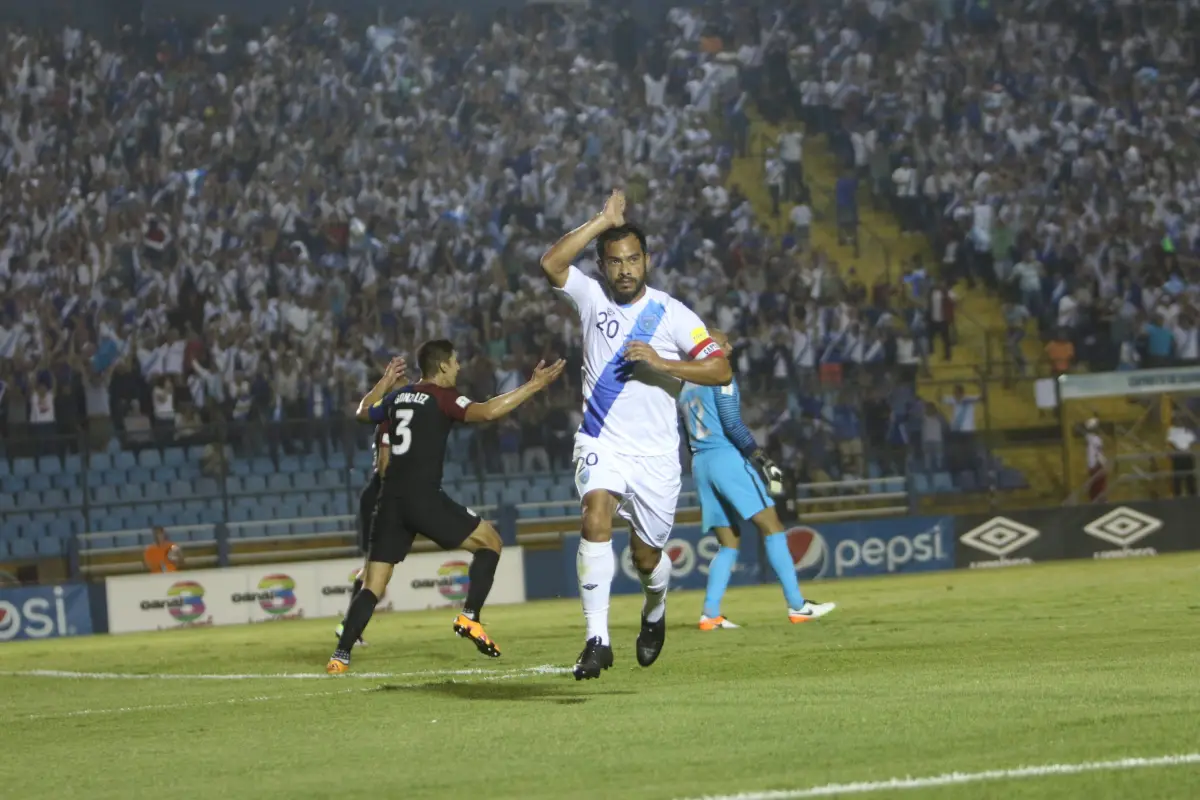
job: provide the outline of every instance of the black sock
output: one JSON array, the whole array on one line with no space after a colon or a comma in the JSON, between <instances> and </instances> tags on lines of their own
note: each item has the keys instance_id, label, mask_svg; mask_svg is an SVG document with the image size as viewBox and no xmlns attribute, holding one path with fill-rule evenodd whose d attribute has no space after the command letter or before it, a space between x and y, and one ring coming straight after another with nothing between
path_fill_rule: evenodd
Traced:
<instances>
[{"instance_id":1,"label":"black sock","mask_svg":"<svg viewBox=\"0 0 1200 800\"><path fill-rule=\"evenodd\" d=\"M357 597L363 586L363 582L361 578L356 578L353 583L352 590L351 599L351 603L353 603L354 598Z\"/></svg>"},{"instance_id":2,"label":"black sock","mask_svg":"<svg viewBox=\"0 0 1200 800\"><path fill-rule=\"evenodd\" d=\"M464 615L478 622L480 613L492 587L500 556L498 552L486 549L479 549L475 553L468 572L469 583L467 595L463 610Z\"/></svg>"},{"instance_id":3,"label":"black sock","mask_svg":"<svg viewBox=\"0 0 1200 800\"><path fill-rule=\"evenodd\" d=\"M377 596L370 590L363 587L351 602L345 618L343 631L340 637L337 649L349 653L362 634L371 618L378 600Z\"/></svg>"}]
</instances>

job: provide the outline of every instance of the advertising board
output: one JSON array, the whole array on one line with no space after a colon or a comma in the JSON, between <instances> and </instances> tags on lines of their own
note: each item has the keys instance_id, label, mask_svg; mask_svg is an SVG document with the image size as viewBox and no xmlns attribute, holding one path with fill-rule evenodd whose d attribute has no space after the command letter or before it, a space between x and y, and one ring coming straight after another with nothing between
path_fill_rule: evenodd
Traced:
<instances>
[{"instance_id":1,"label":"advertising board","mask_svg":"<svg viewBox=\"0 0 1200 800\"><path fill-rule=\"evenodd\" d=\"M954 540L955 522L953 517L899 517L887 519L812 525L796 523L787 532L789 550L800 580L902 573L951 569L954 565Z\"/></svg>"},{"instance_id":2,"label":"advertising board","mask_svg":"<svg viewBox=\"0 0 1200 800\"><path fill-rule=\"evenodd\" d=\"M281 621L311 617L342 616L348 606L353 575L362 564L362 559L329 560L117 577L106 582L109 629L111 633ZM397 569L378 609L382 611L408 611L460 606L467 590L469 557L462 554L422 553L410 555ZM523 602L525 598L523 558L519 548L507 548L500 560L488 605Z\"/></svg>"},{"instance_id":3,"label":"advertising board","mask_svg":"<svg viewBox=\"0 0 1200 800\"><path fill-rule=\"evenodd\" d=\"M0 642L92 634L93 628L87 587L83 584L53 585L0 589Z\"/></svg>"}]
</instances>

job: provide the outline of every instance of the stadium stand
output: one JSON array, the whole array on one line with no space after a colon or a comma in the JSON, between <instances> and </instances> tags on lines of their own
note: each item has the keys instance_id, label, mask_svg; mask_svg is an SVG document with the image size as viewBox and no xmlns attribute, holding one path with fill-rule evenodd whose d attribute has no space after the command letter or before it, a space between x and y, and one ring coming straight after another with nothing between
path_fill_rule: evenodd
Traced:
<instances>
[{"instance_id":1,"label":"stadium stand","mask_svg":"<svg viewBox=\"0 0 1200 800\"><path fill-rule=\"evenodd\" d=\"M203 542L220 523L236 538L315 535L346 526L368 466L367 436L345 416L384 358L430 335L451 335L463 350L465 390L482 398L514 386L538 359L565 356L577 373L577 332L531 266L547 240L592 212L605 186L624 185L658 255L657 282L732 334L749 423L815 500L839 493L934 495L1022 489L1028 480L972 435L1002 416L990 391L977 423L951 389L972 366L966 331L989 306L961 283L1008 287L1025 272L1024 253L1037 248L1039 285L1011 293L1003 321L1024 332L1026 315L1048 332L1066 311L1079 361L1099 364L1153 326L1126 325L1115 350L1094 347L1101 320L1113 330L1184 291L1197 236L1190 184L1165 145L1193 146L1196 95L1177 35L1161 35L1170 7L1099 20L1073 51L1050 44L1067 15L1089 14L1084 4L1060 3L1002 18L982 6L949 20L933 5L847 17L842 7L674 9L634 47L616 32L629 18L539 6L489 22L432 16L367 27L322 12L273 28L169 21L104 42L83 31L9 32L1 168L10 208L1 249L2 545L14 559L60 553L82 532L92 548L129 546L151 524L172 525ZM573 380L510 424L456 435L446 474L449 491L475 507L517 506L522 518L547 519L571 512L570 437L579 417ZM953 354L933 340L943 324L960 332ZM1131 91L1132 103L1096 100L1097 87ZM1127 198L1112 191L1110 174L1143 187ZM1032 338L1011 348L1012 361L1036 359ZM1094 234L1111 225L1125 231L1119 244ZM873 194L895 217L872 210ZM1051 204L1071 219L1038 213Z\"/></svg>"}]
</instances>

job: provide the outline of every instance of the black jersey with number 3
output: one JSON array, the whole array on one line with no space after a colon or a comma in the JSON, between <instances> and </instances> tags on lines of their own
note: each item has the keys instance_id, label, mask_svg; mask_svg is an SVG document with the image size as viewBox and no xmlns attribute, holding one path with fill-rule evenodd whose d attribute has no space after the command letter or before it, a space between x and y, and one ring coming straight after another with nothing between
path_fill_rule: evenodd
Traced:
<instances>
[{"instance_id":1,"label":"black jersey with number 3","mask_svg":"<svg viewBox=\"0 0 1200 800\"><path fill-rule=\"evenodd\" d=\"M465 420L466 409L472 402L453 388L440 387L431 383L421 382L392 391L369 410L371 422L386 424L389 459L383 485L409 492L412 488L435 490L440 487L448 438L454 424Z\"/></svg>"}]
</instances>

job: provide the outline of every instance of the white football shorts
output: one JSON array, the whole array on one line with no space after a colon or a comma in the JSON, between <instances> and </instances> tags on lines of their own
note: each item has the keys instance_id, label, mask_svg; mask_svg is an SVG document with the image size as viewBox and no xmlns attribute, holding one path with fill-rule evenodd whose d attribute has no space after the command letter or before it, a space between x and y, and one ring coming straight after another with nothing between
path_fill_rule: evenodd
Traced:
<instances>
[{"instance_id":1,"label":"white football shorts","mask_svg":"<svg viewBox=\"0 0 1200 800\"><path fill-rule=\"evenodd\" d=\"M636 456L616 454L603 449L590 437L576 436L574 453L576 489L581 500L590 491L605 490L618 496L618 515L630 523L635 533L643 542L660 549L664 547L672 531L681 485L681 465L678 455Z\"/></svg>"}]
</instances>

